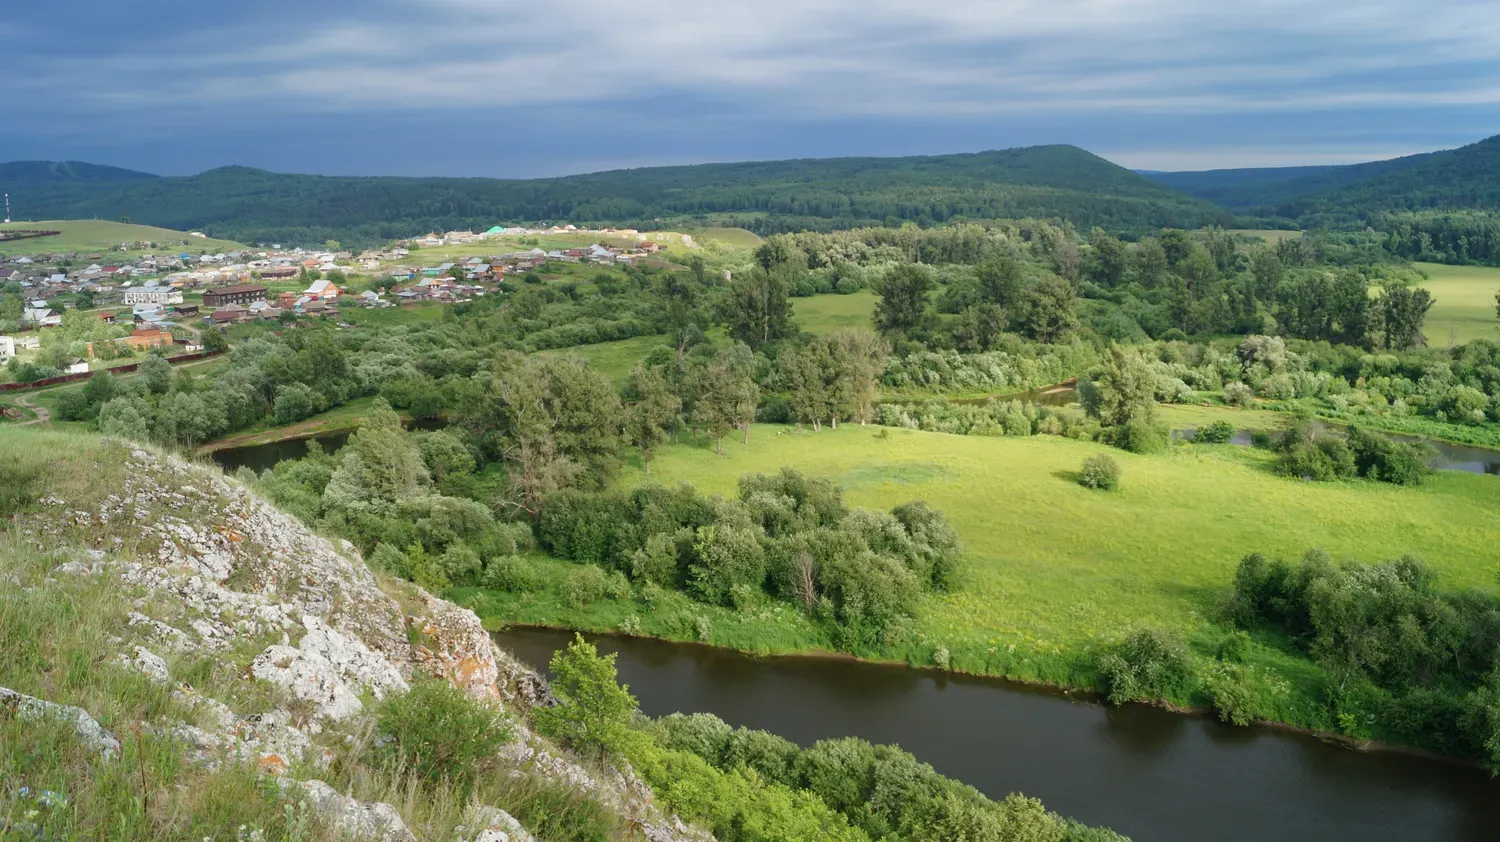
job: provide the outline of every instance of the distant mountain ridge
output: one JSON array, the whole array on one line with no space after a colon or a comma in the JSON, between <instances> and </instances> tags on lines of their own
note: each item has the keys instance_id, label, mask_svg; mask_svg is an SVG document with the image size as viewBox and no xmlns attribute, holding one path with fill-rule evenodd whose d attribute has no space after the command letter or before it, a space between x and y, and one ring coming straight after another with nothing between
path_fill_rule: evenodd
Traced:
<instances>
[{"instance_id":1,"label":"distant mountain ridge","mask_svg":"<svg viewBox=\"0 0 1500 842\"><path fill-rule=\"evenodd\" d=\"M132 171L100 167L95 179L60 177L51 171L91 173L87 165L0 164L0 188L23 194L24 213L31 218L121 218L175 229L206 229L216 236L247 242L374 242L436 230L466 229L506 222L562 222L654 227L664 220L740 225L762 233L904 223L933 224L964 218L1063 218L1082 228L1099 225L1127 232L1228 223L1230 216L1209 202L1195 199L1073 146L1041 146L965 154L895 158L834 158L642 168L546 179L347 177L281 174L245 167L223 167L189 177L101 176Z\"/></svg>"},{"instance_id":2,"label":"distant mountain ridge","mask_svg":"<svg viewBox=\"0 0 1500 842\"><path fill-rule=\"evenodd\" d=\"M1274 168L1228 169L1193 172L1156 172L1142 174L1156 182L1239 213L1296 220L1305 225L1362 226L1386 214L1414 211L1500 211L1500 135L1464 147L1351 165Z\"/></svg>"}]
</instances>

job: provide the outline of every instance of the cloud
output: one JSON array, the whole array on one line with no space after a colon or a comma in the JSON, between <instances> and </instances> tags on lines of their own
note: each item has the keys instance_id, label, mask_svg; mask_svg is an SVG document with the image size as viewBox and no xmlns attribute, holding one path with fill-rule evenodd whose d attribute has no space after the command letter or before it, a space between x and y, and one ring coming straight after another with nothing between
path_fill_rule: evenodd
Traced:
<instances>
[{"instance_id":1,"label":"cloud","mask_svg":"<svg viewBox=\"0 0 1500 842\"><path fill-rule=\"evenodd\" d=\"M1500 61L1493 52L1500 5L1489 0L1322 0L1245 0L1229 5L1190 0L955 0L917 5L905 0L692 0L518 2L514 0L384 0L293 3L287 0L215 8L198 21L173 15L171 28L158 23L174 3L144 0L134 12L82 33L84 48L56 50L50 38L3 39L28 72L11 78L6 95L20 111L67 120L111 120L128 129L149 124L154 130L246 126L279 119L350 119L357 116L434 119L504 113L516 118L559 109L644 120L691 119L689 106L746 120L965 121L1002 125L1016 120L1111 121L1141 115L1298 115L1482 108L1500 103ZM61 0L26 11L17 27L57 35L77 27L76 0Z\"/></svg>"}]
</instances>

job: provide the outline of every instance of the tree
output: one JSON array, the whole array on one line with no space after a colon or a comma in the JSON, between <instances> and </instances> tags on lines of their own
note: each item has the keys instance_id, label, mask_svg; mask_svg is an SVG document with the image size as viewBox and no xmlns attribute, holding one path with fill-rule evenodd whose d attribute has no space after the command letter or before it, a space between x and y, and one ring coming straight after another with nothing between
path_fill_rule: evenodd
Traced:
<instances>
[{"instance_id":1,"label":"tree","mask_svg":"<svg viewBox=\"0 0 1500 842\"><path fill-rule=\"evenodd\" d=\"M1022 264L1015 257L1003 255L983 261L976 268L977 288L983 300L1000 308L1013 310L1020 304L1025 288L1025 281Z\"/></svg>"},{"instance_id":2,"label":"tree","mask_svg":"<svg viewBox=\"0 0 1500 842\"><path fill-rule=\"evenodd\" d=\"M1122 241L1096 227L1090 234L1090 254L1085 266L1086 275L1100 286L1111 287L1124 283L1130 264L1130 257L1128 249Z\"/></svg>"},{"instance_id":3,"label":"tree","mask_svg":"<svg viewBox=\"0 0 1500 842\"><path fill-rule=\"evenodd\" d=\"M330 252L338 252L341 248L341 243L337 240L330 239L325 241L325 249Z\"/></svg>"},{"instance_id":4,"label":"tree","mask_svg":"<svg viewBox=\"0 0 1500 842\"><path fill-rule=\"evenodd\" d=\"M206 352L215 352L228 350L229 344L222 330L216 326L211 326L204 329L201 336L203 346Z\"/></svg>"},{"instance_id":5,"label":"tree","mask_svg":"<svg viewBox=\"0 0 1500 842\"><path fill-rule=\"evenodd\" d=\"M926 314L928 295L935 286L931 273L926 267L914 264L900 264L888 271L875 285L875 290L881 299L877 304L874 314L874 324L883 333L897 333L907 331L919 325Z\"/></svg>"},{"instance_id":6,"label":"tree","mask_svg":"<svg viewBox=\"0 0 1500 842\"><path fill-rule=\"evenodd\" d=\"M880 336L871 331L862 329L846 329L832 333L826 339L837 373L837 380L833 391L834 415L832 419L836 428L838 416L855 419L863 426L873 421L879 394L880 379L884 374L890 352L889 344Z\"/></svg>"},{"instance_id":7,"label":"tree","mask_svg":"<svg viewBox=\"0 0 1500 842\"><path fill-rule=\"evenodd\" d=\"M1386 284L1379 302L1379 315L1384 331L1384 347L1389 350L1405 350L1425 345L1423 325L1426 315L1433 303L1432 295L1425 289L1402 286L1397 284Z\"/></svg>"},{"instance_id":8,"label":"tree","mask_svg":"<svg viewBox=\"0 0 1500 842\"><path fill-rule=\"evenodd\" d=\"M681 399L671 393L665 380L658 369L638 363L632 374L625 412L625 436L630 443L640 448L645 471L649 476L652 457L657 447L665 443L678 424L682 407Z\"/></svg>"},{"instance_id":9,"label":"tree","mask_svg":"<svg viewBox=\"0 0 1500 842\"><path fill-rule=\"evenodd\" d=\"M721 301L720 314L732 337L753 347L795 334L789 285L783 274L768 272L759 267L735 276Z\"/></svg>"},{"instance_id":10,"label":"tree","mask_svg":"<svg viewBox=\"0 0 1500 842\"><path fill-rule=\"evenodd\" d=\"M155 353L151 353L142 361L139 367L139 372L149 392L156 394L164 394L171 388L172 372L170 363L163 357Z\"/></svg>"},{"instance_id":11,"label":"tree","mask_svg":"<svg viewBox=\"0 0 1500 842\"><path fill-rule=\"evenodd\" d=\"M1114 427L1123 425L1135 418L1154 418L1156 407L1156 378L1148 363L1139 351L1116 345L1111 347L1105 365L1094 377L1089 388L1082 395L1086 411L1107 426Z\"/></svg>"},{"instance_id":12,"label":"tree","mask_svg":"<svg viewBox=\"0 0 1500 842\"><path fill-rule=\"evenodd\" d=\"M637 708L637 701L629 692L629 688L618 683L615 663L616 655L600 656L594 646L575 633L575 639L567 648L556 653L550 663L551 689L558 702L557 706L537 708L533 715L539 730L565 742L580 752L597 752L601 764L611 752L618 751L628 738L630 720Z\"/></svg>"},{"instance_id":13,"label":"tree","mask_svg":"<svg viewBox=\"0 0 1500 842\"><path fill-rule=\"evenodd\" d=\"M829 358L827 344L821 341L815 341L803 346L787 346L783 348L779 360L779 369L782 381L788 391L788 399L796 418L813 424L815 430L820 430L822 419L830 415L831 399L829 392L828 373L833 361Z\"/></svg>"},{"instance_id":14,"label":"tree","mask_svg":"<svg viewBox=\"0 0 1500 842\"><path fill-rule=\"evenodd\" d=\"M1077 294L1072 284L1065 279L1052 275L1047 275L1040 280L1027 292L1020 321L1022 330L1030 337L1044 343L1051 343L1063 337L1077 325Z\"/></svg>"},{"instance_id":15,"label":"tree","mask_svg":"<svg viewBox=\"0 0 1500 842\"><path fill-rule=\"evenodd\" d=\"M704 425L710 436L716 439L718 453L722 455L722 440L729 430L739 424L744 424L748 444L749 424L753 419L759 395L759 389L754 380L753 356L747 346L738 345L720 351L710 363L698 371L696 394L693 410L694 420Z\"/></svg>"}]
</instances>

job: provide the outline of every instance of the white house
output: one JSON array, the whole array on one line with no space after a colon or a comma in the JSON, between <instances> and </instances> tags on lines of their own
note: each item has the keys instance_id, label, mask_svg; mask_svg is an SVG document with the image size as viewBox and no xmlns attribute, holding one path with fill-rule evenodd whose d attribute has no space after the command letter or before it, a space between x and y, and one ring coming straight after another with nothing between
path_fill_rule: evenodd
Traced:
<instances>
[{"instance_id":1,"label":"white house","mask_svg":"<svg viewBox=\"0 0 1500 842\"><path fill-rule=\"evenodd\" d=\"M65 368L65 374L76 374L87 373L89 370L89 364L87 360L79 358L75 360Z\"/></svg>"},{"instance_id":2,"label":"white house","mask_svg":"<svg viewBox=\"0 0 1500 842\"><path fill-rule=\"evenodd\" d=\"M168 305L183 304L183 297L181 291L171 287L158 287L147 286L128 290L123 293L123 301L124 305L147 304Z\"/></svg>"},{"instance_id":3,"label":"white house","mask_svg":"<svg viewBox=\"0 0 1500 842\"><path fill-rule=\"evenodd\" d=\"M62 319L61 314L49 308L38 308L28 307L23 310L22 322L33 324L39 327L56 327L61 325Z\"/></svg>"},{"instance_id":4,"label":"white house","mask_svg":"<svg viewBox=\"0 0 1500 842\"><path fill-rule=\"evenodd\" d=\"M10 336L0 336L0 362L7 361L16 354L16 347L14 338Z\"/></svg>"}]
</instances>

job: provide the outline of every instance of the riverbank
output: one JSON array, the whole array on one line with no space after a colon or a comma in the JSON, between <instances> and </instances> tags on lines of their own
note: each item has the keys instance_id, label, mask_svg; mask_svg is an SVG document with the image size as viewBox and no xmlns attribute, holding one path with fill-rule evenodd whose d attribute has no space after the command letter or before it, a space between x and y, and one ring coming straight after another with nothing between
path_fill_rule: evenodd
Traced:
<instances>
[{"instance_id":1,"label":"riverbank","mask_svg":"<svg viewBox=\"0 0 1500 842\"><path fill-rule=\"evenodd\" d=\"M1144 705L1110 706L1072 703L1078 695L949 673L869 664L845 658L754 658L713 647L680 645L636 638L589 636L603 653L615 655L621 680L629 684L646 712L675 710L686 704L740 726L772 730L805 746L819 740L847 736L900 745L946 775L965 781L993 797L1020 790L1081 820L1109 826L1136 839L1163 842L1262 842L1267 839L1355 839L1409 842L1488 842L1500 835L1500 802L1493 798L1495 783L1482 771L1402 753L1349 751L1283 728L1234 729L1203 717L1187 717ZM495 636L506 648L539 667L571 634L514 628Z\"/></svg>"},{"instance_id":2,"label":"riverbank","mask_svg":"<svg viewBox=\"0 0 1500 842\"><path fill-rule=\"evenodd\" d=\"M956 592L924 598L913 622L875 649L853 653L865 659L922 666L947 664L950 671L1077 689L1099 688L1098 656L1134 629L1149 627L1173 631L1187 641L1201 666L1209 667L1232 628L1221 616L1239 560L1252 551L1293 560L1318 547L1339 560L1381 561L1410 553L1429 562L1444 590L1494 590L1493 536L1500 533L1500 484L1489 477L1444 471L1416 489L1365 481L1316 484L1275 476L1270 453L1227 445L1180 445L1161 455L1140 456L1089 443L1044 436L1017 438L968 437L883 428L847 427L815 433L758 424L749 447L737 444L719 458L708 445L679 444L663 449L653 464L652 480L668 485L688 481L704 492L732 495L742 473L792 466L840 485L849 504L883 510L919 498L945 513L966 545L965 582ZM538 584L526 593L468 590L460 593L481 615L511 623L634 633L670 640L706 642L757 655L835 652L825 628L770 597L741 611L696 602L673 592L648 605L637 592L579 607L563 599L562 582L578 565L537 556ZM1326 702L1321 670L1271 632L1255 633L1245 663L1283 691L1268 700L1272 720L1324 733L1343 730ZM1073 479L1084 458L1106 452L1123 467L1122 488L1111 494L1084 489ZM1399 736L1376 729L1362 735L1400 744ZM1171 698L1183 707L1204 707L1205 697ZM637 468L623 477L627 485L647 480Z\"/></svg>"}]
</instances>

